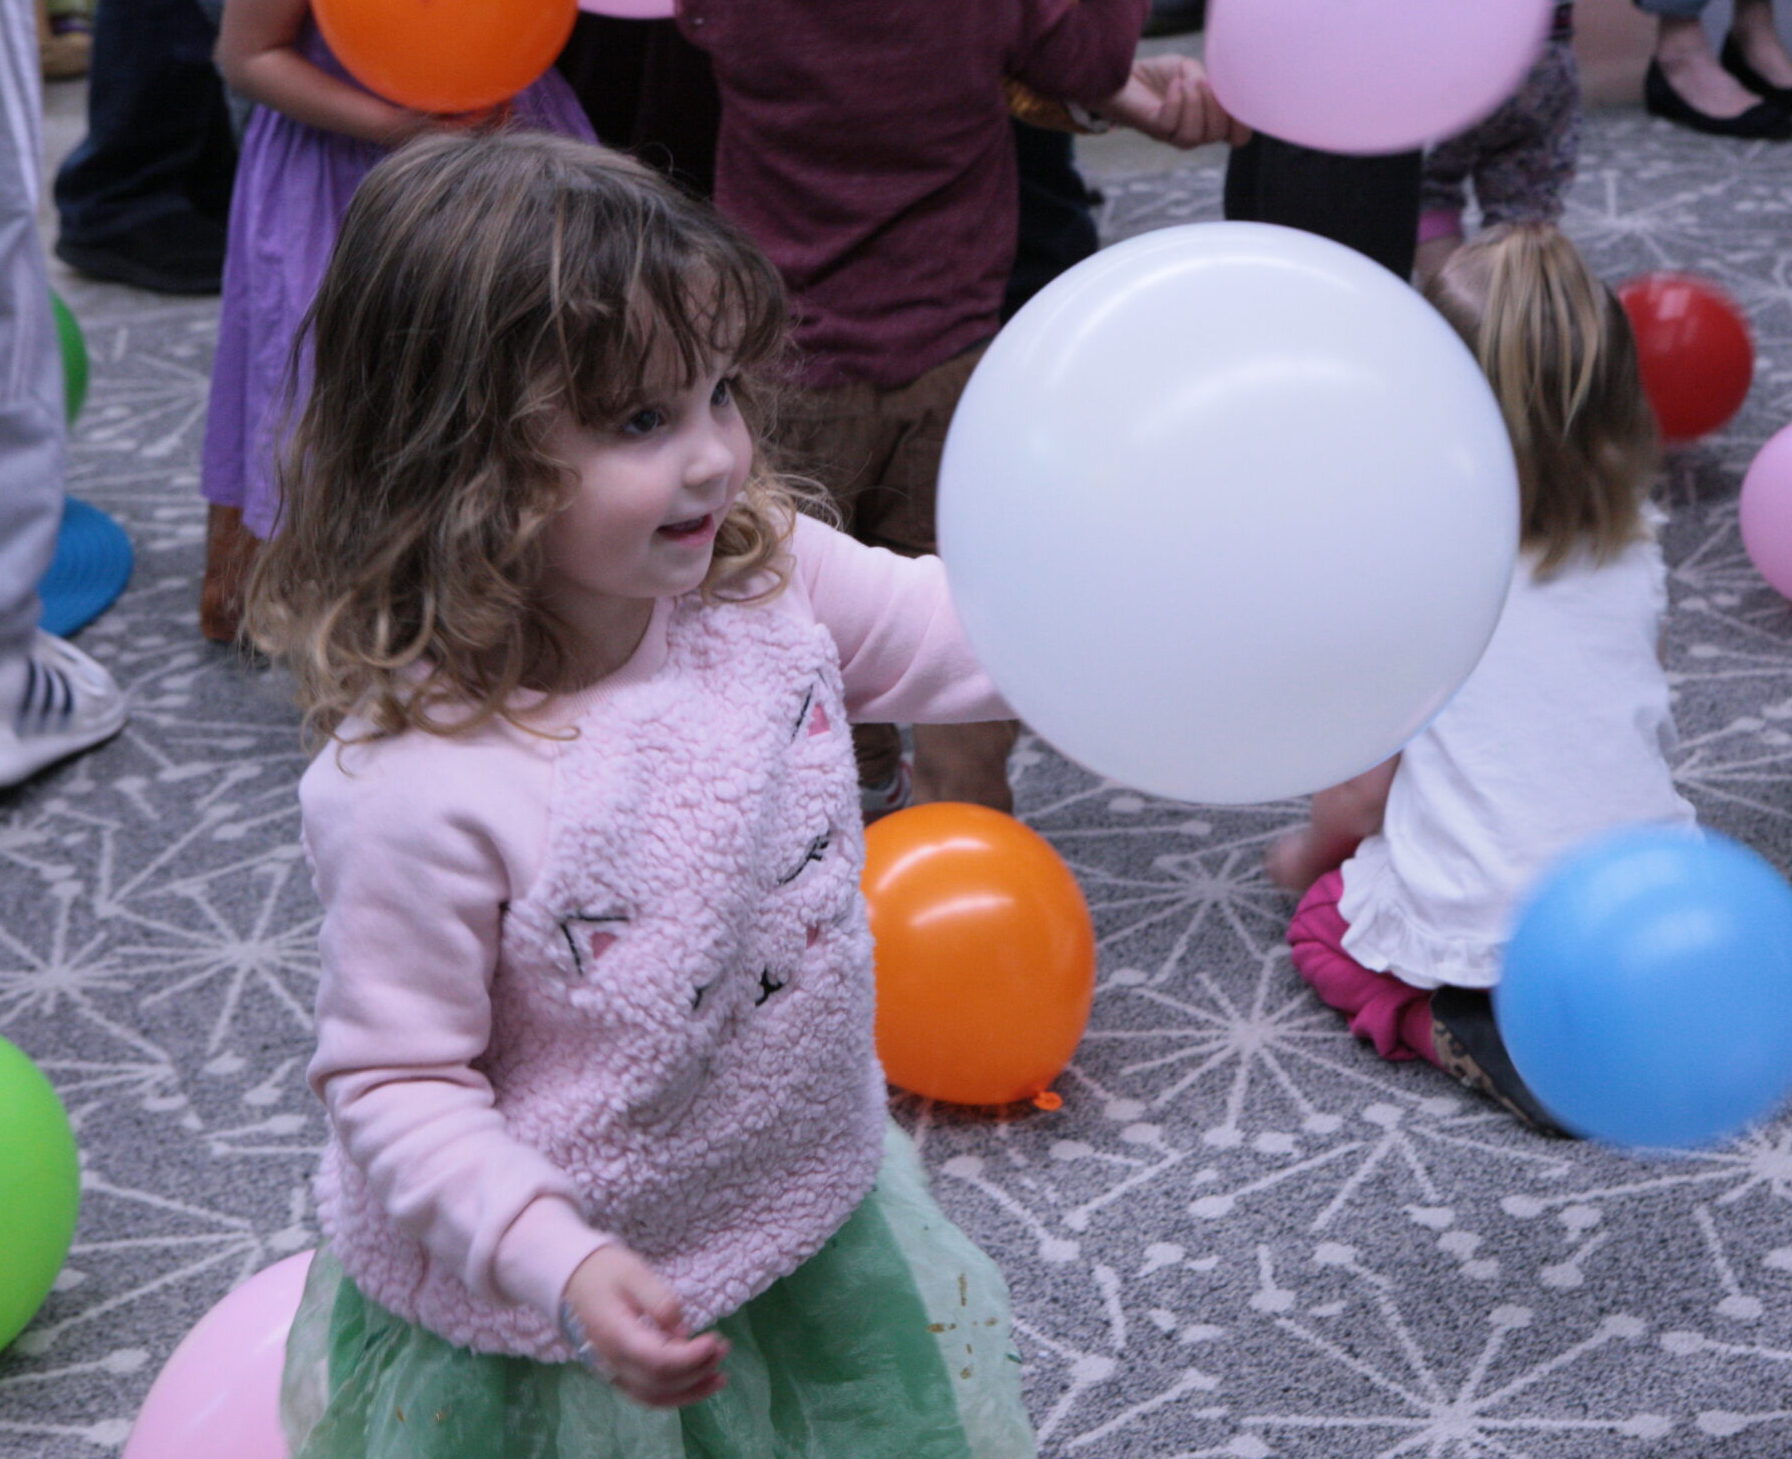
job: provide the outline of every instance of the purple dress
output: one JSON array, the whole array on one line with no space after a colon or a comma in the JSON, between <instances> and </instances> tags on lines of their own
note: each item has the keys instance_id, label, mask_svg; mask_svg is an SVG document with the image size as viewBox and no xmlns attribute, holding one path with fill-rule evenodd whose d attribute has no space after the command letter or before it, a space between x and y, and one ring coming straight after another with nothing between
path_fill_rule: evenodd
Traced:
<instances>
[{"instance_id":1,"label":"purple dress","mask_svg":"<svg viewBox=\"0 0 1792 1459\"><path fill-rule=\"evenodd\" d=\"M266 106L256 108L246 129L232 202L216 352L203 451L201 489L208 503L241 509L245 526L260 539L270 536L278 516L278 495L273 472L274 432L286 410L285 376L292 342L321 279L342 218L358 184L386 150L377 145L310 127ZM594 141L589 122L567 83L552 69L514 99L515 124ZM332 74L350 79L311 25L300 44L305 57Z\"/></svg>"}]
</instances>

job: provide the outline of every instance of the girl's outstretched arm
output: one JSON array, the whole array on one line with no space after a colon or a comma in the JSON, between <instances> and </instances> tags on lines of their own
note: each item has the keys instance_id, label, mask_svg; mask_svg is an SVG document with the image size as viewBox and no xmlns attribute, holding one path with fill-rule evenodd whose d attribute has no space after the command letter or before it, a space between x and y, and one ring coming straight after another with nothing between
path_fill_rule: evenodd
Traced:
<instances>
[{"instance_id":1,"label":"girl's outstretched arm","mask_svg":"<svg viewBox=\"0 0 1792 1459\"><path fill-rule=\"evenodd\" d=\"M962 723L1012 718L1014 714L977 662L952 604L942 564L937 557L904 558L883 549L866 546L811 518L799 518L791 547L796 561L795 587L834 637L840 656L849 713L854 722Z\"/></svg>"},{"instance_id":2,"label":"girl's outstretched arm","mask_svg":"<svg viewBox=\"0 0 1792 1459\"><path fill-rule=\"evenodd\" d=\"M1308 825L1278 840L1265 858L1269 878L1284 889L1301 894L1324 873L1334 870L1353 854L1359 842L1380 829L1389 792L1400 758L1397 754L1376 767L1341 784L1318 792L1313 796Z\"/></svg>"},{"instance_id":3,"label":"girl's outstretched arm","mask_svg":"<svg viewBox=\"0 0 1792 1459\"><path fill-rule=\"evenodd\" d=\"M391 104L320 69L303 55L298 45L310 12L309 0L230 0L224 11L214 58L228 85L252 101L274 109L306 125L383 145L396 145L436 124L436 118Z\"/></svg>"}]
</instances>

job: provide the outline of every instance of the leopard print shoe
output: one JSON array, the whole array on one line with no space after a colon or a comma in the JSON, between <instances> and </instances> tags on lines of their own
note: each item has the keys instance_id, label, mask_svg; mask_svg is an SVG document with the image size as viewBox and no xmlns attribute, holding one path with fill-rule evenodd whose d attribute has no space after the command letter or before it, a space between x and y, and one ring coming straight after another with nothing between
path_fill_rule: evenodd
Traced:
<instances>
[{"instance_id":1,"label":"leopard print shoe","mask_svg":"<svg viewBox=\"0 0 1792 1459\"><path fill-rule=\"evenodd\" d=\"M1491 998L1485 990L1447 987L1436 989L1431 998L1434 1049L1440 1066L1461 1084L1494 1101L1533 1131L1551 1137L1572 1139L1578 1136L1560 1126L1535 1096L1511 1062L1495 1022Z\"/></svg>"}]
</instances>

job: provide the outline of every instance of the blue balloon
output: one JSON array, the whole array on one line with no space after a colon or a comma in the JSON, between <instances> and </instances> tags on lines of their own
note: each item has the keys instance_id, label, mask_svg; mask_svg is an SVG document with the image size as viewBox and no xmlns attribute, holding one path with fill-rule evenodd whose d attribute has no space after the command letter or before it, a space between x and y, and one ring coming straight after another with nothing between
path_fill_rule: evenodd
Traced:
<instances>
[{"instance_id":1,"label":"blue balloon","mask_svg":"<svg viewBox=\"0 0 1792 1459\"><path fill-rule=\"evenodd\" d=\"M1603 836L1571 853L1541 878L1518 917L1495 998L1496 1018L1513 1062L1540 1101L1567 1127L1592 1138L1621 1146L1678 1147L1713 1143L1772 1113L1792 1090L1792 888L1769 862L1725 836L1683 828L1646 826Z\"/></svg>"}]
</instances>

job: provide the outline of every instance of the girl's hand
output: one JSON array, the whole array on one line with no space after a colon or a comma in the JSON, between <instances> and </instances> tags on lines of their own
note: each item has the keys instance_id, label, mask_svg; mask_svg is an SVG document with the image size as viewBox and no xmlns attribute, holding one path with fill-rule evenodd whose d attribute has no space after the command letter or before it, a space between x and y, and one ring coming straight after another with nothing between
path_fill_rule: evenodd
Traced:
<instances>
[{"instance_id":1,"label":"girl's hand","mask_svg":"<svg viewBox=\"0 0 1792 1459\"><path fill-rule=\"evenodd\" d=\"M374 140L393 150L419 136L434 132L458 132L494 129L507 122L511 114L510 102L480 111L457 113L433 113L393 107L393 120L385 132Z\"/></svg>"},{"instance_id":2,"label":"girl's hand","mask_svg":"<svg viewBox=\"0 0 1792 1459\"><path fill-rule=\"evenodd\" d=\"M562 1327L582 1363L641 1403L656 1407L680 1407L716 1393L727 1381L720 1368L729 1345L713 1332L690 1338L677 1296L639 1256L620 1244L600 1248L579 1265L568 1282L562 1299Z\"/></svg>"},{"instance_id":3,"label":"girl's hand","mask_svg":"<svg viewBox=\"0 0 1792 1459\"><path fill-rule=\"evenodd\" d=\"M230 0L223 14L214 58L226 81L241 94L309 126L393 148L421 133L435 130L476 128L499 125L509 116L509 102L475 113L439 116L394 105L313 65L298 48L310 10L310 0Z\"/></svg>"},{"instance_id":4,"label":"girl's hand","mask_svg":"<svg viewBox=\"0 0 1792 1459\"><path fill-rule=\"evenodd\" d=\"M462 132L497 129L508 123L512 115L512 103L505 102L483 110L457 113L434 113L394 107L389 108L392 116L389 124L379 135L369 138L390 149L395 149L419 136L435 132Z\"/></svg>"},{"instance_id":5,"label":"girl's hand","mask_svg":"<svg viewBox=\"0 0 1792 1459\"><path fill-rule=\"evenodd\" d=\"M513 114L513 104L509 100L481 110L456 113L424 114L426 121L436 129L458 131L495 130L508 124Z\"/></svg>"}]
</instances>

